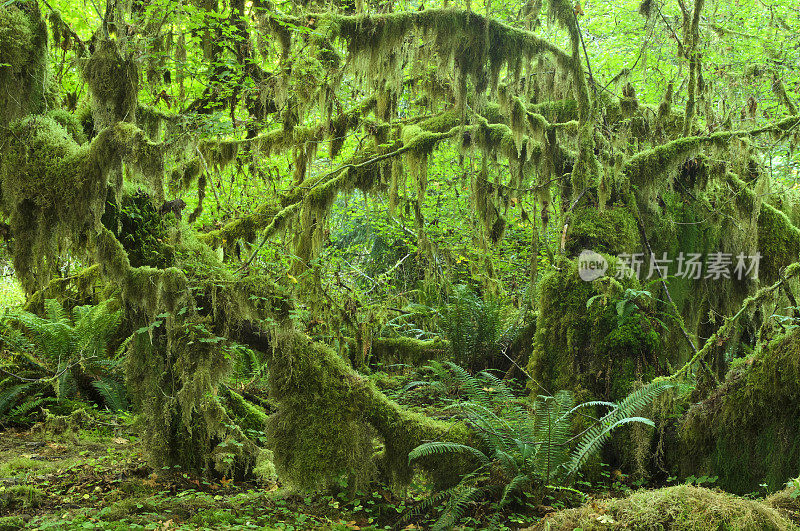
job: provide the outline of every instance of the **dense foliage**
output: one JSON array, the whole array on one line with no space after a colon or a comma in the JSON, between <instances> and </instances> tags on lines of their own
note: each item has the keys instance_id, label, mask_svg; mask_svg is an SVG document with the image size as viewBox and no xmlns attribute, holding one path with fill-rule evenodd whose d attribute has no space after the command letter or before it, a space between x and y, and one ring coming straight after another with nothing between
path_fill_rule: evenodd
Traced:
<instances>
[{"instance_id":1,"label":"dense foliage","mask_svg":"<svg viewBox=\"0 0 800 531\"><path fill-rule=\"evenodd\" d=\"M800 218L798 187L800 10L788 1L643 0L637 1L418 2L215 0L108 0L84 5L66 0L0 1L0 253L15 298L0 320L0 423L41 433L78 433L104 410L138 438L148 467L214 485L240 481L257 488L339 497L354 505L369 491L398 502L396 514L371 514L369 525L582 527L640 522L665 526L646 506L672 507L687 526L789 528L799 523L796 489L784 485L800 473L800 440L797 375ZM40 493L21 485L13 492L0 489L0 512L42 504ZM757 503L685 485L701 477L735 495L773 496ZM655 488L596 507L586 496L627 494L632 485Z\"/></svg>"}]
</instances>

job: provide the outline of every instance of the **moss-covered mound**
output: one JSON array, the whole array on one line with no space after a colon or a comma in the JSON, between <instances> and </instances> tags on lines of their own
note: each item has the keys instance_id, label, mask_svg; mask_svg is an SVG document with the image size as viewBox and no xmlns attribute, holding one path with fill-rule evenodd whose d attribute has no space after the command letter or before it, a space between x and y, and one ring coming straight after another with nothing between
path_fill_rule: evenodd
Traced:
<instances>
[{"instance_id":1,"label":"moss-covered mound","mask_svg":"<svg viewBox=\"0 0 800 531\"><path fill-rule=\"evenodd\" d=\"M769 490L777 490L800 470L800 426L797 420L800 416L800 332L794 331L765 346L742 366L731 371L725 384L707 399L689 410L682 426L683 447L679 457L684 474L707 474L719 476L718 484L729 491L743 494L758 490L761 483L767 483Z\"/></svg>"},{"instance_id":2,"label":"moss-covered mound","mask_svg":"<svg viewBox=\"0 0 800 531\"><path fill-rule=\"evenodd\" d=\"M565 249L568 256L576 256L584 249L590 249L602 253L608 253L614 255L621 253L634 253L640 245L639 235L635 218L625 206L614 206L603 210L592 207L583 208L575 211L565 245Z\"/></svg>"},{"instance_id":3,"label":"moss-covered mound","mask_svg":"<svg viewBox=\"0 0 800 531\"><path fill-rule=\"evenodd\" d=\"M551 392L563 389L578 391L579 396L596 399L619 400L631 391L636 380L648 381L659 372L662 344L646 301L626 289L639 289L636 279L623 279L624 285L612 277L616 274L613 269L609 269L609 276L592 282L585 281L578 275L578 260L563 262L561 270L552 270L545 274L539 285L540 310L538 316L533 348L528 369L533 379Z\"/></svg>"},{"instance_id":4,"label":"moss-covered mound","mask_svg":"<svg viewBox=\"0 0 800 531\"><path fill-rule=\"evenodd\" d=\"M589 530L612 529L710 531L727 530L788 530L797 528L781 511L769 505L769 500L762 501L746 499L714 490L685 485L649 491L640 491L626 498L607 500L595 500L579 508L566 510L551 514L529 530L571 530L578 529Z\"/></svg>"}]
</instances>

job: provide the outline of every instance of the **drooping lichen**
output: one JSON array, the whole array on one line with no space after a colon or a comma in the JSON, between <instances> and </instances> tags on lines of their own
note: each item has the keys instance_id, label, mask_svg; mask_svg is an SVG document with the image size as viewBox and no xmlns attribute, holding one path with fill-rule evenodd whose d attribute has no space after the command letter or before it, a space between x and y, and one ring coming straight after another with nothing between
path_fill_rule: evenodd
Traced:
<instances>
[{"instance_id":1,"label":"drooping lichen","mask_svg":"<svg viewBox=\"0 0 800 531\"><path fill-rule=\"evenodd\" d=\"M54 104L54 95L48 74L47 55L48 34L46 25L42 17L37 0L24 0L13 3L5 3L0 6L0 125L5 125L15 120L20 119L31 113L41 113Z\"/></svg>"},{"instance_id":2,"label":"drooping lichen","mask_svg":"<svg viewBox=\"0 0 800 531\"><path fill-rule=\"evenodd\" d=\"M83 76L87 83L91 94L91 107L96 130L99 131L117 122L124 121L135 123L138 98L139 79L138 70L132 57L123 57L116 41L103 40L98 43L95 51L83 67Z\"/></svg>"}]
</instances>

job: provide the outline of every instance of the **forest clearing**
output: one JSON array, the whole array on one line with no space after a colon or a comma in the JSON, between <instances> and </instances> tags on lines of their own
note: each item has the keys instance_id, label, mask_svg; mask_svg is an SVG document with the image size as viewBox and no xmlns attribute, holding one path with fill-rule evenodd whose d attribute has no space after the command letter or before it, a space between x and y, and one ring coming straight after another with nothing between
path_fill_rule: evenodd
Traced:
<instances>
[{"instance_id":1,"label":"forest clearing","mask_svg":"<svg viewBox=\"0 0 800 531\"><path fill-rule=\"evenodd\" d=\"M787 530L800 528L800 96L800 7L787 0L506 0L418 0L0 0L0 529L198 529Z\"/></svg>"}]
</instances>

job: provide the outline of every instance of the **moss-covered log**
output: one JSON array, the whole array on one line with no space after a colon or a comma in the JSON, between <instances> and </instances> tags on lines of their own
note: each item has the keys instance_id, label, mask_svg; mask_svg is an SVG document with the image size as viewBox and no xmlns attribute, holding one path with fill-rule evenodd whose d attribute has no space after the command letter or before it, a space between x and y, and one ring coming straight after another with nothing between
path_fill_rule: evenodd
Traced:
<instances>
[{"instance_id":1,"label":"moss-covered log","mask_svg":"<svg viewBox=\"0 0 800 531\"><path fill-rule=\"evenodd\" d=\"M366 343L360 342L353 338L345 338L351 361L362 359L371 366L375 365L383 367L400 364L414 366L419 366L430 360L441 359L449 353L451 347L448 341L437 338L433 340L421 340L405 337L395 338L375 338ZM368 352L361 352L366 348Z\"/></svg>"},{"instance_id":2,"label":"moss-covered log","mask_svg":"<svg viewBox=\"0 0 800 531\"><path fill-rule=\"evenodd\" d=\"M797 528L789 516L789 512L781 507L778 499L769 499L764 501L742 498L714 490L684 485L650 491L642 490L623 498L593 501L575 509L569 509L550 514L539 523L524 531L557 530L570 531L574 529L631 529L644 531L658 529L709 531L728 529L784 531Z\"/></svg>"},{"instance_id":3,"label":"moss-covered log","mask_svg":"<svg viewBox=\"0 0 800 531\"><path fill-rule=\"evenodd\" d=\"M271 393L279 403L278 411L270 418L269 426L278 472L290 482L300 487L317 487L345 473L354 481L365 481L377 468L390 480L403 486L410 481L412 469L408 461L408 453L421 443L434 440L445 440L465 443L471 439L470 433L463 424L437 421L406 410L388 399L368 380L357 373L331 349L323 344L313 342L303 334L292 331L278 334L278 342L270 369ZM452 483L458 476L461 461L439 456L419 461L420 465L441 484ZM383 450L375 461L374 437L383 443Z\"/></svg>"}]
</instances>

